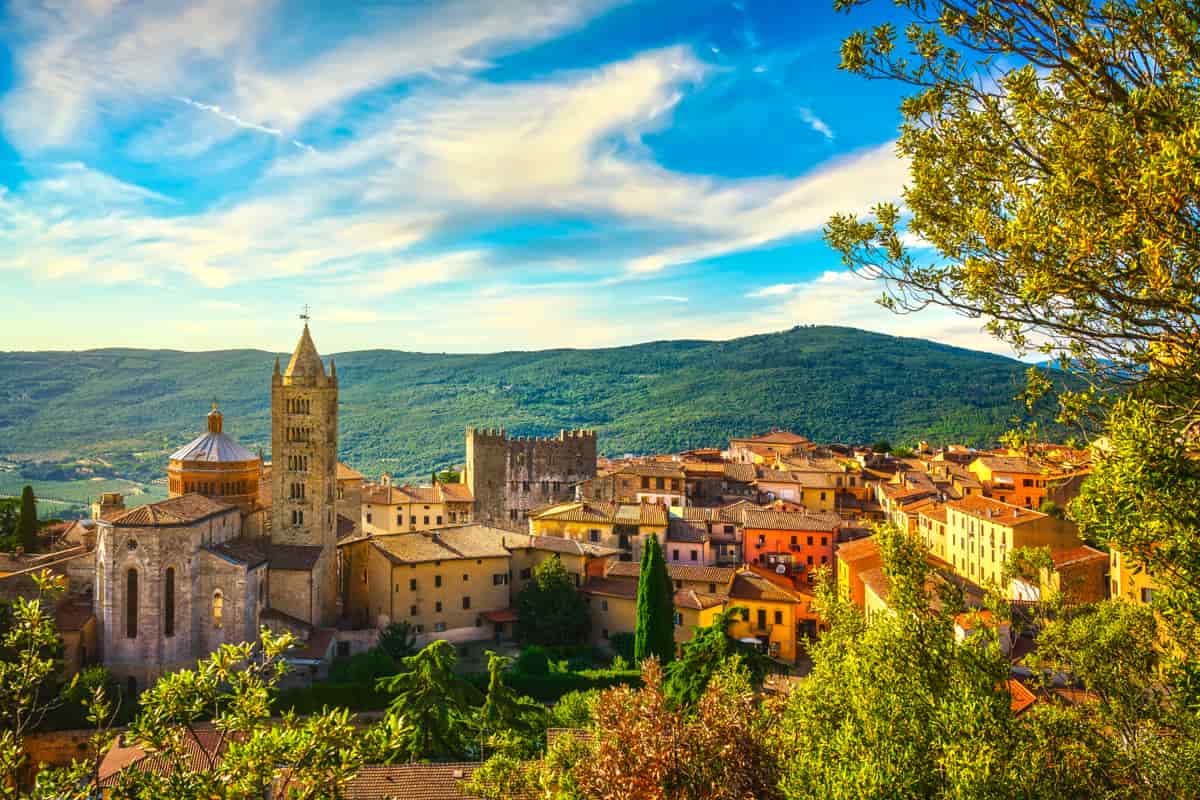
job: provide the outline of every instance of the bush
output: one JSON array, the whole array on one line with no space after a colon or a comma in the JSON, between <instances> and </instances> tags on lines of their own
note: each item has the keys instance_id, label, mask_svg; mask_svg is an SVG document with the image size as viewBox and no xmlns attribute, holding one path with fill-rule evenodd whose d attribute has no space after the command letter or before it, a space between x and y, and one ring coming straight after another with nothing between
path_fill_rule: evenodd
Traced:
<instances>
[{"instance_id":1,"label":"bush","mask_svg":"<svg viewBox=\"0 0 1200 800\"><path fill-rule=\"evenodd\" d=\"M396 670L396 663L389 655L378 648L372 648L371 650L346 658L335 659L329 671L329 683L351 683L367 685L373 685L376 679L394 674Z\"/></svg>"},{"instance_id":2,"label":"bush","mask_svg":"<svg viewBox=\"0 0 1200 800\"><path fill-rule=\"evenodd\" d=\"M588 670L579 672L558 672L541 675L530 675L513 672L508 673L505 678L507 684L517 692L543 703L554 703L570 692L584 692L590 690L600 690L624 685L637 687L641 685L641 672L634 670L625 671L607 670ZM476 673L465 677L481 691L486 689L488 678L487 673Z\"/></svg>"},{"instance_id":3,"label":"bush","mask_svg":"<svg viewBox=\"0 0 1200 800\"><path fill-rule=\"evenodd\" d=\"M633 663L634 659L635 641L635 634L631 632L613 633L609 638L609 645L614 652L628 663Z\"/></svg>"},{"instance_id":4,"label":"bush","mask_svg":"<svg viewBox=\"0 0 1200 800\"><path fill-rule=\"evenodd\" d=\"M544 676L550 672L550 660L547 652L542 646L532 645L524 649L517 658L513 668L513 672L527 676Z\"/></svg>"},{"instance_id":5,"label":"bush","mask_svg":"<svg viewBox=\"0 0 1200 800\"><path fill-rule=\"evenodd\" d=\"M326 707L333 708L346 708L352 711L367 711L386 710L391 700L391 696L374 688L374 684L346 683L329 683L316 683L310 687L291 688L278 691L273 706L273 712L280 713L291 710L300 715L317 713Z\"/></svg>"}]
</instances>

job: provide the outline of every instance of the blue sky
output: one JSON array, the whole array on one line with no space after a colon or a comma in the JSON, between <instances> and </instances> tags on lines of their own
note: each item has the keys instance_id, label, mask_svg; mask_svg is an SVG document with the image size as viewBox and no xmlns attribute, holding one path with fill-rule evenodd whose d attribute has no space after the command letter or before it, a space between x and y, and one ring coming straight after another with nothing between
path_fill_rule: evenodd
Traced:
<instances>
[{"instance_id":1,"label":"blue sky","mask_svg":"<svg viewBox=\"0 0 1200 800\"><path fill-rule=\"evenodd\" d=\"M894 155L899 88L837 71L840 38L891 11L885 3L845 16L830 4L758 0L664 2L489 0L381 3L63 0L11 0L0 15L0 269L7 271L6 314L0 321L0 349L73 349L117 345L199 350L232 347L291 348L300 307L311 304L315 336L323 352L373 348L452 351L608 346L664 338L726 338L810 323L843 324L1002 352L973 322L936 311L896 318L873 305L880 288L844 272L819 235L828 216L900 198L906 168Z\"/></svg>"}]
</instances>

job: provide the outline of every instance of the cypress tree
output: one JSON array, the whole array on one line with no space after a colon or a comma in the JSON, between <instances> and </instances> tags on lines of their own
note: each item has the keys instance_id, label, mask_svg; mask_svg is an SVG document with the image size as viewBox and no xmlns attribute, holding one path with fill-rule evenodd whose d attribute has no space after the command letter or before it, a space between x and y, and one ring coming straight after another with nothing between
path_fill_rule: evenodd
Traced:
<instances>
[{"instance_id":1,"label":"cypress tree","mask_svg":"<svg viewBox=\"0 0 1200 800\"><path fill-rule=\"evenodd\" d=\"M31 485L26 485L22 492L20 513L18 523L18 541L27 553L35 550L37 527L38 529L36 501Z\"/></svg>"},{"instance_id":2,"label":"cypress tree","mask_svg":"<svg viewBox=\"0 0 1200 800\"><path fill-rule=\"evenodd\" d=\"M650 535L647 539L642 554L637 597L637 624L635 634L635 660L639 663L653 654L663 666L675 657L673 587L667 571L665 559L656 536Z\"/></svg>"}]
</instances>

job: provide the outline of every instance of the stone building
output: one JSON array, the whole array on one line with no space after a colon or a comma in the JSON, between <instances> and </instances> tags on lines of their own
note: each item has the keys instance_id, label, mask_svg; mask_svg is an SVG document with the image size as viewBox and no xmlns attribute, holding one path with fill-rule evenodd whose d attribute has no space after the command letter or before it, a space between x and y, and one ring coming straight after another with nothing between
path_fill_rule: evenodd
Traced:
<instances>
[{"instance_id":1,"label":"stone building","mask_svg":"<svg viewBox=\"0 0 1200 800\"><path fill-rule=\"evenodd\" d=\"M310 625L329 626L337 619L337 533L336 512L338 425L338 384L335 364L331 360L328 374L315 347L307 323L286 370L281 373L277 358L272 383L272 496L271 543L307 549L306 558L292 553L287 562L291 565L311 563L311 613L296 616ZM274 584L270 604L277 609L301 607L297 597L289 597L291 586Z\"/></svg>"},{"instance_id":2,"label":"stone building","mask_svg":"<svg viewBox=\"0 0 1200 800\"><path fill-rule=\"evenodd\" d=\"M94 600L103 664L136 691L167 671L194 666L196 660L224 643L236 643L255 639L265 596L267 558L261 547L241 536L241 509L192 493L136 508L116 517L98 522Z\"/></svg>"},{"instance_id":3,"label":"stone building","mask_svg":"<svg viewBox=\"0 0 1200 800\"><path fill-rule=\"evenodd\" d=\"M464 479L475 501L475 521L516 530L526 530L528 517L533 509L574 499L576 484L595 477L597 470L597 446L595 430L562 430L555 438L509 437L504 430L486 430L470 427L466 433L466 461Z\"/></svg>"}]
</instances>

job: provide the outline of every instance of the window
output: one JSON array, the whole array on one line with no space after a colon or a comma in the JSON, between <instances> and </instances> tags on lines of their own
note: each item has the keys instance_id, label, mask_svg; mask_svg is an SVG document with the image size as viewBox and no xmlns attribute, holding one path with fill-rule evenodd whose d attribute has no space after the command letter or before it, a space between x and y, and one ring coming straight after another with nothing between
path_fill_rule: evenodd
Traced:
<instances>
[{"instance_id":1,"label":"window","mask_svg":"<svg viewBox=\"0 0 1200 800\"><path fill-rule=\"evenodd\" d=\"M446 629L446 622L437 622L434 626L434 632L444 632Z\"/></svg>"},{"instance_id":2,"label":"window","mask_svg":"<svg viewBox=\"0 0 1200 800\"><path fill-rule=\"evenodd\" d=\"M827 564L828 562L828 556L826 555L822 555L821 558L821 563L823 564Z\"/></svg>"},{"instance_id":3,"label":"window","mask_svg":"<svg viewBox=\"0 0 1200 800\"><path fill-rule=\"evenodd\" d=\"M604 611L608 611L608 600L604 598L601 602L601 609Z\"/></svg>"},{"instance_id":4,"label":"window","mask_svg":"<svg viewBox=\"0 0 1200 800\"><path fill-rule=\"evenodd\" d=\"M774 613L774 623L777 625L783 624L783 612L777 609Z\"/></svg>"},{"instance_id":5,"label":"window","mask_svg":"<svg viewBox=\"0 0 1200 800\"><path fill-rule=\"evenodd\" d=\"M467 610L471 608L471 598L468 596L464 596L462 599L462 609Z\"/></svg>"},{"instance_id":6,"label":"window","mask_svg":"<svg viewBox=\"0 0 1200 800\"><path fill-rule=\"evenodd\" d=\"M672 550L672 560L676 561L680 560L679 551L677 548Z\"/></svg>"},{"instance_id":7,"label":"window","mask_svg":"<svg viewBox=\"0 0 1200 800\"><path fill-rule=\"evenodd\" d=\"M600 531L593 529L589 531L589 541L597 544L600 540Z\"/></svg>"},{"instance_id":8,"label":"window","mask_svg":"<svg viewBox=\"0 0 1200 800\"><path fill-rule=\"evenodd\" d=\"M415 578L411 578L409 582L409 587L411 591L415 591L417 588L417 581Z\"/></svg>"},{"instance_id":9,"label":"window","mask_svg":"<svg viewBox=\"0 0 1200 800\"><path fill-rule=\"evenodd\" d=\"M221 629L223 624L223 595L219 589L213 594L212 607L212 622L214 629Z\"/></svg>"},{"instance_id":10,"label":"window","mask_svg":"<svg viewBox=\"0 0 1200 800\"><path fill-rule=\"evenodd\" d=\"M346 641L339 641L337 644L337 654L339 658L348 658L350 655L350 642Z\"/></svg>"},{"instance_id":11,"label":"window","mask_svg":"<svg viewBox=\"0 0 1200 800\"><path fill-rule=\"evenodd\" d=\"M813 537L811 535L807 537L807 539L806 544L810 546L813 545L814 541Z\"/></svg>"},{"instance_id":12,"label":"window","mask_svg":"<svg viewBox=\"0 0 1200 800\"><path fill-rule=\"evenodd\" d=\"M443 522L443 517L439 515L436 518L436 524L441 525Z\"/></svg>"},{"instance_id":13,"label":"window","mask_svg":"<svg viewBox=\"0 0 1200 800\"><path fill-rule=\"evenodd\" d=\"M675 612L673 616L674 625L678 627L683 626L683 618L681 613Z\"/></svg>"},{"instance_id":14,"label":"window","mask_svg":"<svg viewBox=\"0 0 1200 800\"><path fill-rule=\"evenodd\" d=\"M715 594L716 590L716 584L714 583L709 583L708 586L708 592L711 594Z\"/></svg>"},{"instance_id":15,"label":"window","mask_svg":"<svg viewBox=\"0 0 1200 800\"><path fill-rule=\"evenodd\" d=\"M649 489L651 484L650 483L650 477L642 477L642 489Z\"/></svg>"},{"instance_id":16,"label":"window","mask_svg":"<svg viewBox=\"0 0 1200 800\"><path fill-rule=\"evenodd\" d=\"M697 561L698 559L698 553L695 549L690 552L690 560L693 561Z\"/></svg>"},{"instance_id":17,"label":"window","mask_svg":"<svg viewBox=\"0 0 1200 800\"><path fill-rule=\"evenodd\" d=\"M414 515L410 516L410 525L415 525L416 523L416 517L417 516Z\"/></svg>"},{"instance_id":18,"label":"window","mask_svg":"<svg viewBox=\"0 0 1200 800\"><path fill-rule=\"evenodd\" d=\"M766 613L765 609L757 609L757 628L760 630L765 630L767 625L766 620Z\"/></svg>"},{"instance_id":19,"label":"window","mask_svg":"<svg viewBox=\"0 0 1200 800\"><path fill-rule=\"evenodd\" d=\"M605 629L602 629L602 638L606 640L609 638L609 633L607 628L603 628Z\"/></svg>"},{"instance_id":20,"label":"window","mask_svg":"<svg viewBox=\"0 0 1200 800\"><path fill-rule=\"evenodd\" d=\"M1149 587L1143 587L1140 591L1141 602L1148 604L1152 603L1153 599L1153 590Z\"/></svg>"},{"instance_id":21,"label":"window","mask_svg":"<svg viewBox=\"0 0 1200 800\"><path fill-rule=\"evenodd\" d=\"M126 637L132 639L137 638L138 618L138 603L139 599L138 574L135 568L130 568L127 572L126 601Z\"/></svg>"},{"instance_id":22,"label":"window","mask_svg":"<svg viewBox=\"0 0 1200 800\"><path fill-rule=\"evenodd\" d=\"M820 499L821 501L825 501L827 496L826 492L822 491L820 494Z\"/></svg>"},{"instance_id":23,"label":"window","mask_svg":"<svg viewBox=\"0 0 1200 800\"><path fill-rule=\"evenodd\" d=\"M521 570L520 576L522 580L529 580L531 577L531 568L525 568Z\"/></svg>"},{"instance_id":24,"label":"window","mask_svg":"<svg viewBox=\"0 0 1200 800\"><path fill-rule=\"evenodd\" d=\"M807 556L807 564L811 567L814 563L814 558L812 555L808 555L810 556Z\"/></svg>"},{"instance_id":25,"label":"window","mask_svg":"<svg viewBox=\"0 0 1200 800\"><path fill-rule=\"evenodd\" d=\"M439 575L435 575L435 587L442 587L442 577L439 573Z\"/></svg>"},{"instance_id":26,"label":"window","mask_svg":"<svg viewBox=\"0 0 1200 800\"><path fill-rule=\"evenodd\" d=\"M441 613L443 609L443 603L440 601L436 601L435 606L435 613Z\"/></svg>"},{"instance_id":27,"label":"window","mask_svg":"<svg viewBox=\"0 0 1200 800\"><path fill-rule=\"evenodd\" d=\"M418 615L418 606L412 605L410 608L410 616L414 617Z\"/></svg>"},{"instance_id":28,"label":"window","mask_svg":"<svg viewBox=\"0 0 1200 800\"><path fill-rule=\"evenodd\" d=\"M821 546L827 546L828 542L828 537L821 537Z\"/></svg>"},{"instance_id":29,"label":"window","mask_svg":"<svg viewBox=\"0 0 1200 800\"><path fill-rule=\"evenodd\" d=\"M365 516L366 518L366 522L370 525L373 521L372 512L367 512Z\"/></svg>"},{"instance_id":30,"label":"window","mask_svg":"<svg viewBox=\"0 0 1200 800\"><path fill-rule=\"evenodd\" d=\"M164 582L164 637L172 637L175 632L175 570L172 566L165 571Z\"/></svg>"},{"instance_id":31,"label":"window","mask_svg":"<svg viewBox=\"0 0 1200 800\"><path fill-rule=\"evenodd\" d=\"M749 622L749 610L746 608L742 608L741 611L742 620Z\"/></svg>"},{"instance_id":32,"label":"window","mask_svg":"<svg viewBox=\"0 0 1200 800\"><path fill-rule=\"evenodd\" d=\"M504 574L493 574L493 585L496 586L505 584L507 576Z\"/></svg>"}]
</instances>

